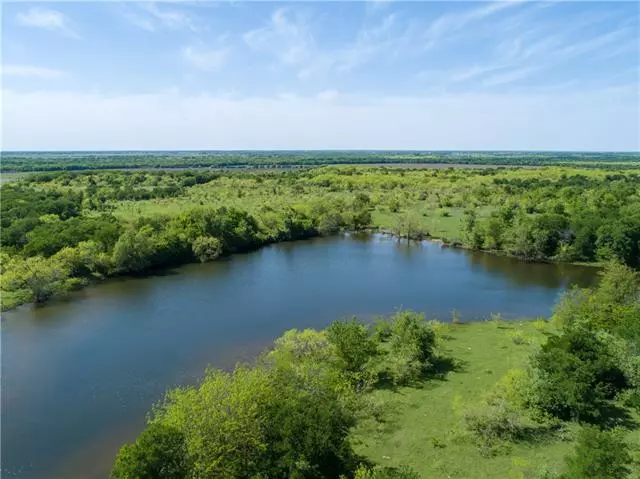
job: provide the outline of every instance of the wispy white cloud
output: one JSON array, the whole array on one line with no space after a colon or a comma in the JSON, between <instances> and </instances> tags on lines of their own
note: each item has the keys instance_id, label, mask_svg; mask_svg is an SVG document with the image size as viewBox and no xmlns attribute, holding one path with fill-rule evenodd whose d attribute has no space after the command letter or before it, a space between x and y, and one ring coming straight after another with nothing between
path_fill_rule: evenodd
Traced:
<instances>
[{"instance_id":1,"label":"wispy white cloud","mask_svg":"<svg viewBox=\"0 0 640 479\"><path fill-rule=\"evenodd\" d=\"M71 21L66 15L59 11L47 8L32 7L28 11L18 13L16 17L17 23L22 26L42 29L50 31L67 37L76 39L80 38L78 34L71 25Z\"/></svg>"},{"instance_id":2,"label":"wispy white cloud","mask_svg":"<svg viewBox=\"0 0 640 479\"><path fill-rule=\"evenodd\" d=\"M25 77L31 77L47 79L54 79L62 77L66 75L66 73L60 70L30 65L17 64L2 65L2 74L6 76Z\"/></svg>"},{"instance_id":3,"label":"wispy white cloud","mask_svg":"<svg viewBox=\"0 0 640 479\"><path fill-rule=\"evenodd\" d=\"M162 7L159 7L156 3L151 2L147 3L143 3L145 10L161 24L169 29L178 30L184 29L194 31L200 30L200 28L197 24L195 19L191 15L179 10Z\"/></svg>"},{"instance_id":4,"label":"wispy white cloud","mask_svg":"<svg viewBox=\"0 0 640 479\"><path fill-rule=\"evenodd\" d=\"M482 84L485 86L494 86L508 84L529 77L533 74L540 71L543 67L539 66L524 66L526 67L516 68L506 72L490 76L488 78L484 79Z\"/></svg>"},{"instance_id":5,"label":"wispy white cloud","mask_svg":"<svg viewBox=\"0 0 640 479\"><path fill-rule=\"evenodd\" d=\"M496 63L495 64L479 65L475 65L471 67L455 71L452 72L449 77L452 82L462 82L470 80L494 71L503 69L507 66L506 64Z\"/></svg>"},{"instance_id":6,"label":"wispy white cloud","mask_svg":"<svg viewBox=\"0 0 640 479\"><path fill-rule=\"evenodd\" d=\"M329 71L345 72L350 71L375 59L384 52L392 52L393 48L399 49L402 44L409 44L409 37L402 32L398 35L394 30L399 27L396 14L390 13L373 24L363 26L358 32L354 40L334 49L321 49L314 41L310 24L310 15L306 12L289 7L275 9L267 24L263 27L245 32L243 39L252 50L273 55L281 65L297 67L298 78L304 80Z\"/></svg>"},{"instance_id":7,"label":"wispy white cloud","mask_svg":"<svg viewBox=\"0 0 640 479\"><path fill-rule=\"evenodd\" d=\"M432 81L435 77L445 89L452 84L474 80L476 88L483 87L503 86L520 83L543 70L553 69L556 73L563 70L558 68L566 62L582 55L589 54L591 59L607 58L610 52L618 51L627 52L637 46L637 37L632 34L632 27L627 25L615 30L597 34L591 33L588 27L592 28L606 19L611 19L610 14L598 15L580 15L570 26L560 28L552 24L536 22L521 23L521 31L515 36L510 36L500 41L498 36L492 55L486 60L458 70L441 71L439 75L428 75ZM482 7L473 14L469 13L466 18L481 18L489 12L495 12ZM517 15L522 22L526 16L521 13ZM539 13L540 7L536 4L534 13ZM552 6L544 4L545 9ZM618 47L612 49L614 42Z\"/></svg>"},{"instance_id":8,"label":"wispy white cloud","mask_svg":"<svg viewBox=\"0 0 640 479\"><path fill-rule=\"evenodd\" d=\"M480 7L476 7L460 12L443 14L431 22L423 36L424 45L426 49L432 48L439 44L445 37L459 32L471 24L485 19L491 16L518 5L523 2L513 0L507 1L495 1L484 5Z\"/></svg>"},{"instance_id":9,"label":"wispy white cloud","mask_svg":"<svg viewBox=\"0 0 640 479\"><path fill-rule=\"evenodd\" d=\"M574 57L595 51L617 41L626 35L630 33L635 36L636 42L638 38L637 36L638 32L633 32L628 28L621 28L592 38L575 43L567 45L561 48L556 52L559 57Z\"/></svg>"},{"instance_id":10,"label":"wispy white cloud","mask_svg":"<svg viewBox=\"0 0 640 479\"><path fill-rule=\"evenodd\" d=\"M421 53L435 46L449 36L460 32L473 23L483 20L520 4L520 1L496 1L479 7L475 6L460 12L444 14L425 25L421 20L401 16L396 12L384 12L384 17L376 16L377 24L367 20L361 28L353 41L333 50L316 52L311 61L298 71L298 79L308 79L332 71L345 73L376 61L391 61L403 56L416 58ZM457 72L454 81L462 81L488 71L499 69L501 65L492 65L488 67L480 66L478 71Z\"/></svg>"},{"instance_id":11,"label":"wispy white cloud","mask_svg":"<svg viewBox=\"0 0 640 479\"><path fill-rule=\"evenodd\" d=\"M202 49L191 46L187 46L182 51L183 56L188 62L196 67L196 68L207 71L218 69L223 66L227 59L230 52L226 48L214 49Z\"/></svg>"},{"instance_id":12,"label":"wispy white cloud","mask_svg":"<svg viewBox=\"0 0 640 479\"><path fill-rule=\"evenodd\" d=\"M296 64L307 58L313 45L313 36L305 18L301 13L290 8L283 7L275 10L265 26L245 32L243 36L244 42L253 50L272 54L283 64Z\"/></svg>"},{"instance_id":13,"label":"wispy white cloud","mask_svg":"<svg viewBox=\"0 0 640 479\"><path fill-rule=\"evenodd\" d=\"M414 49L413 41L416 35L416 30L415 26L400 21L397 14L391 12L374 23L367 23L359 29L355 39L338 48L316 52L307 64L298 71L298 79L307 79L334 71L338 73L344 73L382 59L394 59L400 54L407 54Z\"/></svg>"},{"instance_id":14,"label":"wispy white cloud","mask_svg":"<svg viewBox=\"0 0 640 479\"><path fill-rule=\"evenodd\" d=\"M199 23L195 17L185 11L177 9L174 7L169 7L163 2L159 5L155 2L140 2L125 6L119 5L121 16L133 26L151 32L155 32L163 30L185 30L196 32L203 30L204 26Z\"/></svg>"},{"instance_id":15,"label":"wispy white cloud","mask_svg":"<svg viewBox=\"0 0 640 479\"><path fill-rule=\"evenodd\" d=\"M121 9L121 16L131 25L137 28L151 32L155 32L158 30L158 26L154 20L150 16L141 14L129 8Z\"/></svg>"}]
</instances>

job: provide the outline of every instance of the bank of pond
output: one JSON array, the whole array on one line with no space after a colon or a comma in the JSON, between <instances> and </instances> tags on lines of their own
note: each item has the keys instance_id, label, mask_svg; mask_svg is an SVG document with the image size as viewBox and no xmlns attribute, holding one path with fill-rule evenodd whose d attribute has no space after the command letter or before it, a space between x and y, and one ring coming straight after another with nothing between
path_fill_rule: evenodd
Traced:
<instances>
[{"instance_id":1,"label":"bank of pond","mask_svg":"<svg viewBox=\"0 0 640 479\"><path fill-rule=\"evenodd\" d=\"M273 173L167 172L161 171L125 172L53 173L34 175L2 187L1 223L2 307L6 310L24 303L40 303L108 277L141 274L186 263L215 261L222 256L250 251L268 244L342 232L378 229L390 232L400 238L439 238L449 244L518 257L526 261L589 262L618 261L632 267L640 267L640 176L635 172L553 167L534 170L440 170L426 171L383 168L330 167L296 172Z\"/></svg>"},{"instance_id":2,"label":"bank of pond","mask_svg":"<svg viewBox=\"0 0 640 479\"><path fill-rule=\"evenodd\" d=\"M2 314L2 469L11 477L29 478L62 477L105 478L120 444L132 440L143 428L146 413L168 388L197 383L208 364L228 370L238 361L250 360L287 329L325 328L333 319L354 315L369 322L377 315L389 316L398 307L428 312L428 317L450 322L453 309L461 322L481 321L498 312L505 321L526 317L548 317L559 295L573 285L591 287L598 279L598 268L524 262L511 258L458 249L443 248L432 242L399 242L387 236L357 234L273 244L250 253L231 255L212 262L173 268L151 276L114 278L72 293L69 297L33 307L27 305Z\"/></svg>"},{"instance_id":3,"label":"bank of pond","mask_svg":"<svg viewBox=\"0 0 640 479\"><path fill-rule=\"evenodd\" d=\"M455 314L450 324L427 320L426 316L406 309L368 323L353 318L334 322L325 330L289 330L253 362L236 366L231 372L210 369L198 385L171 390L153 409L146 428L135 441L120 448L111 473L114 478L154 477L163 478L205 477L262 478L402 478L439 477L476 478L529 477L574 479L636 477L640 470L638 450L640 443L640 303L637 274L621 265L609 265L598 288L570 291L557 305L552 321L505 322L498 315L483 323L461 324Z\"/></svg>"}]
</instances>

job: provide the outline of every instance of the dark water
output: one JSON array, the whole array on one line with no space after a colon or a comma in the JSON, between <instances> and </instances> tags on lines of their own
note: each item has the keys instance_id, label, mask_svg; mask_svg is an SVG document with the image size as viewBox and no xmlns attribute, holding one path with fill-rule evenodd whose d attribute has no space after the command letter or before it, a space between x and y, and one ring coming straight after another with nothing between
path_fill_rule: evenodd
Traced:
<instances>
[{"instance_id":1,"label":"dark water","mask_svg":"<svg viewBox=\"0 0 640 479\"><path fill-rule=\"evenodd\" d=\"M3 477L70 478L106 477L112 459L120 444L133 438L143 426L145 414L168 387L197 381L208 364L225 368L260 351L287 328L322 327L342 315L368 316L392 312L398 306L427 312L427 316L447 320L455 307L465 320L477 319L499 311L505 318L547 316L559 293L571 283L592 284L597 271L591 268L523 263L506 258L445 248L433 243L399 244L394 240L377 236L355 238L340 237L277 245L207 265L191 265L155 278L118 280L82 291L71 300L37 308L27 307L4 315L2 329L2 445Z\"/></svg>"}]
</instances>

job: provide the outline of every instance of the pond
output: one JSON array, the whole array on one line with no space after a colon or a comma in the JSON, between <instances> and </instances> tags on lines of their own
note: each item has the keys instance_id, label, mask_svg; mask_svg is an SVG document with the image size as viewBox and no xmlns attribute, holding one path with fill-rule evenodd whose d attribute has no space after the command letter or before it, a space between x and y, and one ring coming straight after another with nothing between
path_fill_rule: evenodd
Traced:
<instances>
[{"instance_id":1,"label":"pond","mask_svg":"<svg viewBox=\"0 0 640 479\"><path fill-rule=\"evenodd\" d=\"M407 244L381 235L352 235L273 245L247 255L236 255L211 264L185 266L153 277L112 280L76 293L71 299L37 307L28 306L2 315L2 477L46 478L106 478L113 458L122 443L133 439L144 426L146 413L169 387L197 382L208 365L227 369L240 360L250 359L288 328L323 327L335 319L353 314L367 319L403 307L426 312L428 317L448 321L454 308L464 321L483 319L498 311L506 318L547 316L560 293L572 284L589 285L595 281L597 269L567 265L531 264L508 258L449 248L429 242Z\"/></svg>"}]
</instances>

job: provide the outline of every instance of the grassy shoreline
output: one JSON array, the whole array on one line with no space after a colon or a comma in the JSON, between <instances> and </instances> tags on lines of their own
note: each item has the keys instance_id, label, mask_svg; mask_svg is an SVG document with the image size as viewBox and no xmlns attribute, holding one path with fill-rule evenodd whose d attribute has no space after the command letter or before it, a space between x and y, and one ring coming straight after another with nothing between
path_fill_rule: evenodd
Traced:
<instances>
[{"instance_id":1,"label":"grassy shoreline","mask_svg":"<svg viewBox=\"0 0 640 479\"><path fill-rule=\"evenodd\" d=\"M569 455L574 447L578 424L567 424L560 433L544 442L518 442L511 444L503 453L488 457L482 455L472 437L465 429L463 415L477 404L481 398L489 394L509 370L526 368L530 356L555 329L549 322L540 320L487 320L457 324L443 324L440 331L442 352L456 359L459 367L448 372L442 380L428 380L414 387L405 387L395 390L376 390L370 393L374 400L382 403L391 411L383 421L368 420L357 426L352 435L355 450L375 464L394 467L408 466L425 478L526 478L535 477L544 471L558 472L563 470L565 456ZM627 431L627 441L640 444L640 429Z\"/></svg>"}]
</instances>

